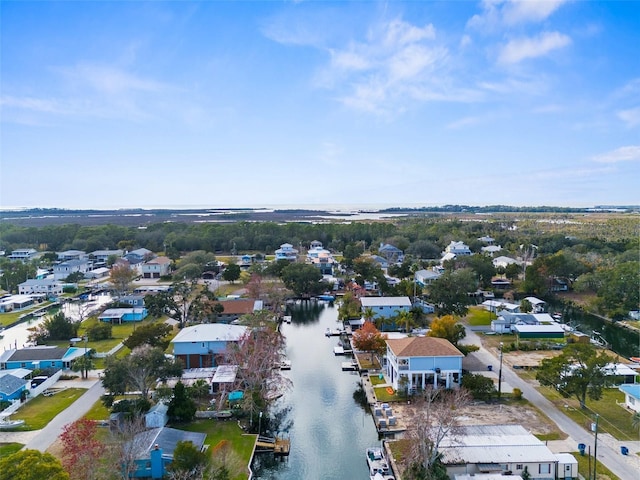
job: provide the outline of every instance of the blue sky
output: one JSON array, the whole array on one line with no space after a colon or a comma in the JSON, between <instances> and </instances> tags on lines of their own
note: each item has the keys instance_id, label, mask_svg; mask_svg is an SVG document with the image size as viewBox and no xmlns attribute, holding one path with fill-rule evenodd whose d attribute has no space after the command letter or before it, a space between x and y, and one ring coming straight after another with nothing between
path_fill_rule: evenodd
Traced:
<instances>
[{"instance_id":1,"label":"blue sky","mask_svg":"<svg viewBox=\"0 0 640 480\"><path fill-rule=\"evenodd\" d=\"M491 0L435 2L188 2L53 2L5 1L1 2L1 207L97 208L169 206L390 205L493 204L582 206L640 203L640 1L511 1Z\"/></svg>"}]
</instances>

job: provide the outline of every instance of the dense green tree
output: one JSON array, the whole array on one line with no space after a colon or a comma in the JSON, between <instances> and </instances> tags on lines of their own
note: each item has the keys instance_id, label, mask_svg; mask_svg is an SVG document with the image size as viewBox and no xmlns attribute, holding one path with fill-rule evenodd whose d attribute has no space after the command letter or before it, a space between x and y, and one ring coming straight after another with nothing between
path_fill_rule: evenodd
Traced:
<instances>
[{"instance_id":1,"label":"dense green tree","mask_svg":"<svg viewBox=\"0 0 640 480\"><path fill-rule=\"evenodd\" d=\"M451 272L446 272L432 283L429 288L429 299L436 307L438 314L443 315L451 314L462 316L467 313L470 300L468 293L476 290L477 286L474 274L470 269L462 269Z\"/></svg>"},{"instance_id":2,"label":"dense green tree","mask_svg":"<svg viewBox=\"0 0 640 480\"><path fill-rule=\"evenodd\" d=\"M128 338L124 340L123 344L128 348L132 350L137 347L144 344L164 350L168 347L170 341L169 337L172 331L172 327L165 323L159 323L148 323L140 326L135 329Z\"/></svg>"},{"instance_id":3,"label":"dense green tree","mask_svg":"<svg viewBox=\"0 0 640 480\"><path fill-rule=\"evenodd\" d=\"M361 307L361 303L359 299L351 292L346 292L343 297L340 305L338 311L338 316L339 320L357 319L362 317Z\"/></svg>"},{"instance_id":4,"label":"dense green tree","mask_svg":"<svg viewBox=\"0 0 640 480\"><path fill-rule=\"evenodd\" d=\"M96 321L96 322L87 327L85 333L88 337L89 341L95 341L106 340L112 338L112 332L113 326L110 322L106 322Z\"/></svg>"},{"instance_id":5,"label":"dense green tree","mask_svg":"<svg viewBox=\"0 0 640 480\"><path fill-rule=\"evenodd\" d=\"M601 281L601 286L597 291L598 304L602 312L609 314L612 317L624 317L629 311L640 309L640 272L640 262L636 261L632 261L614 265L614 266L599 273Z\"/></svg>"},{"instance_id":6,"label":"dense green tree","mask_svg":"<svg viewBox=\"0 0 640 480\"><path fill-rule=\"evenodd\" d=\"M172 421L184 423L194 419L197 408L195 402L190 396L188 390L180 380L175 386L173 390L173 395L169 404L167 414Z\"/></svg>"},{"instance_id":7,"label":"dense green tree","mask_svg":"<svg viewBox=\"0 0 640 480\"><path fill-rule=\"evenodd\" d=\"M597 350L592 344L580 344L576 343L567 345L559 356L542 360L535 378L543 385L549 386L555 389L566 398L573 396L578 399L582 408L586 408L586 399L597 400L601 398L603 388L610 384L611 380L606 371L606 366L613 361L613 358L604 352Z\"/></svg>"},{"instance_id":8,"label":"dense green tree","mask_svg":"<svg viewBox=\"0 0 640 480\"><path fill-rule=\"evenodd\" d=\"M147 295L144 301L149 315L158 318L166 315L170 315L172 312L178 310L171 292L161 292L153 295Z\"/></svg>"},{"instance_id":9,"label":"dense green tree","mask_svg":"<svg viewBox=\"0 0 640 480\"><path fill-rule=\"evenodd\" d=\"M224 280L229 281L232 283L240 278L241 270L239 265L235 264L228 264L222 274Z\"/></svg>"},{"instance_id":10,"label":"dense green tree","mask_svg":"<svg viewBox=\"0 0 640 480\"><path fill-rule=\"evenodd\" d=\"M491 399L496 391L494 383L492 379L479 374L465 373L462 377L461 382L461 386L467 389L473 397L475 399L486 401Z\"/></svg>"},{"instance_id":11,"label":"dense green tree","mask_svg":"<svg viewBox=\"0 0 640 480\"><path fill-rule=\"evenodd\" d=\"M323 293L329 288L328 284L322 281L322 275L319 269L312 265L299 263L292 263L285 268L282 272L282 278L283 282L287 288L294 292L295 296L311 296Z\"/></svg>"},{"instance_id":12,"label":"dense green tree","mask_svg":"<svg viewBox=\"0 0 640 480\"><path fill-rule=\"evenodd\" d=\"M183 478L196 479L208 468L209 458L206 453L202 452L195 447L191 441L178 441L173 454L173 460L168 469L172 478Z\"/></svg>"},{"instance_id":13,"label":"dense green tree","mask_svg":"<svg viewBox=\"0 0 640 480\"><path fill-rule=\"evenodd\" d=\"M512 263L504 267L504 274L506 278L512 281L517 279L521 272L522 272L522 267L518 264L516 263Z\"/></svg>"},{"instance_id":14,"label":"dense green tree","mask_svg":"<svg viewBox=\"0 0 640 480\"><path fill-rule=\"evenodd\" d=\"M148 398L149 390L156 385L158 379L162 380L182 374L182 367L180 363L165 356L163 350L146 345L141 345L134 349L129 356L118 358L109 355L105 360L105 369L103 375L103 385L111 395L120 395L128 391L138 391L143 399Z\"/></svg>"},{"instance_id":15,"label":"dense green tree","mask_svg":"<svg viewBox=\"0 0 640 480\"><path fill-rule=\"evenodd\" d=\"M49 453L42 453L37 450L21 450L17 452L0 459L0 480L69 480L69 475L64 470L59 460Z\"/></svg>"},{"instance_id":16,"label":"dense green tree","mask_svg":"<svg viewBox=\"0 0 640 480\"><path fill-rule=\"evenodd\" d=\"M355 243L350 243L345 246L343 251L342 264L348 268L352 268L354 260L364 253L364 248L361 242Z\"/></svg>"},{"instance_id":17,"label":"dense green tree","mask_svg":"<svg viewBox=\"0 0 640 480\"><path fill-rule=\"evenodd\" d=\"M386 351L386 335L381 334L372 322L365 322L361 328L353 332L353 336L352 338L354 346L357 350L370 353L371 357L370 361L373 362L374 353L375 354L383 355Z\"/></svg>"},{"instance_id":18,"label":"dense green tree","mask_svg":"<svg viewBox=\"0 0 640 480\"><path fill-rule=\"evenodd\" d=\"M38 326L29 328L30 332L29 336L29 340L36 343L43 343L49 340L68 340L77 337L79 322L74 322L66 317L61 311L51 316L46 317L44 321Z\"/></svg>"},{"instance_id":19,"label":"dense green tree","mask_svg":"<svg viewBox=\"0 0 640 480\"><path fill-rule=\"evenodd\" d=\"M30 262L13 261L0 257L0 270L1 274L0 287L11 293L17 293L19 284L25 282L27 279L34 278L36 273L36 266Z\"/></svg>"}]
</instances>

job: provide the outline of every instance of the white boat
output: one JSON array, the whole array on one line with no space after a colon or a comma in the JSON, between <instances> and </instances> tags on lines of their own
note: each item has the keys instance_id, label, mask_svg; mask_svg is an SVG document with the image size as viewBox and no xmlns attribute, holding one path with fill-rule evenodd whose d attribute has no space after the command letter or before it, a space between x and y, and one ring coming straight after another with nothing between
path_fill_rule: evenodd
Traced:
<instances>
[{"instance_id":1,"label":"white boat","mask_svg":"<svg viewBox=\"0 0 640 480\"><path fill-rule=\"evenodd\" d=\"M395 480L390 466L384 454L383 448L379 447L371 447L366 449L366 459L369 470L370 480Z\"/></svg>"},{"instance_id":2,"label":"white boat","mask_svg":"<svg viewBox=\"0 0 640 480\"><path fill-rule=\"evenodd\" d=\"M26 422L23 420L10 420L6 417L1 419L0 420L0 430L5 429L11 429L22 425Z\"/></svg>"},{"instance_id":3,"label":"white boat","mask_svg":"<svg viewBox=\"0 0 640 480\"><path fill-rule=\"evenodd\" d=\"M283 370L291 370L291 361L287 359L283 360L282 360L280 364L280 369Z\"/></svg>"}]
</instances>

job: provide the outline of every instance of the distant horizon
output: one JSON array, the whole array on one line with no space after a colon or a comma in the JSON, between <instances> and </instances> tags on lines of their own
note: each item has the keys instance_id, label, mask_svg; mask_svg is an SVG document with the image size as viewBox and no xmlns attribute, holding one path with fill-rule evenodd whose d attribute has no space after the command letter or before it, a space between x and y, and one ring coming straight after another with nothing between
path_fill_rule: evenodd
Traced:
<instances>
[{"instance_id":1,"label":"distant horizon","mask_svg":"<svg viewBox=\"0 0 640 480\"><path fill-rule=\"evenodd\" d=\"M235 210L271 211L288 210L295 210L337 212L362 211L370 210L377 211L391 209L416 209L441 208L448 206L479 208L486 208L494 206L521 208L561 208L584 209L640 209L640 204L631 204L627 205L619 204L586 204L582 205L526 204L521 205L492 203L482 204L456 203L413 203L397 204L393 203L345 204L318 204L276 204L268 205L238 204L216 205L187 205L189 204L130 206L110 206L95 207L67 206L63 207L55 206L31 206L27 207L11 206L0 206L0 211L56 210L61 211L115 211L138 210L142 211L163 210Z\"/></svg>"}]
</instances>

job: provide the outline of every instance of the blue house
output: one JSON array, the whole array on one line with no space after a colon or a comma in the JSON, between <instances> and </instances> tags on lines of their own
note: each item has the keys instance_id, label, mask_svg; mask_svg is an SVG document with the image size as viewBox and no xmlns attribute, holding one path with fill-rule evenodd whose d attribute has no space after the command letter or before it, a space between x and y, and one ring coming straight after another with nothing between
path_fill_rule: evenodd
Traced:
<instances>
[{"instance_id":1,"label":"blue house","mask_svg":"<svg viewBox=\"0 0 640 480\"><path fill-rule=\"evenodd\" d=\"M406 297L361 297L360 300L363 313L366 308L371 308L375 313L376 318L390 318L398 315L399 312L404 311L409 311L412 305L410 299Z\"/></svg>"},{"instance_id":2,"label":"blue house","mask_svg":"<svg viewBox=\"0 0 640 480\"><path fill-rule=\"evenodd\" d=\"M206 437L205 433L189 432L166 427L149 429L135 436L132 445L138 451L134 453L136 458L134 471L129 474L129 478L141 478L162 479L166 473L166 468L172 463L174 452L178 442L191 442L198 451L202 451Z\"/></svg>"},{"instance_id":3,"label":"blue house","mask_svg":"<svg viewBox=\"0 0 640 480\"><path fill-rule=\"evenodd\" d=\"M404 252L400 249L390 244L381 244L378 250L379 255L387 259L391 263L402 263L404 259Z\"/></svg>"},{"instance_id":4,"label":"blue house","mask_svg":"<svg viewBox=\"0 0 640 480\"><path fill-rule=\"evenodd\" d=\"M143 320L148 314L147 308L134 307L132 308L115 308L106 310L98 317L100 321L122 324L124 322L138 322Z\"/></svg>"},{"instance_id":5,"label":"blue house","mask_svg":"<svg viewBox=\"0 0 640 480\"><path fill-rule=\"evenodd\" d=\"M393 388L397 390L402 384L400 379L406 379L406 385L409 390L416 389L423 389L430 385L434 388L444 387L451 388L460 383L462 372L462 359L464 355L452 344L448 340L434 337L408 337L399 339L387 339L387 358L386 373Z\"/></svg>"},{"instance_id":6,"label":"blue house","mask_svg":"<svg viewBox=\"0 0 640 480\"><path fill-rule=\"evenodd\" d=\"M20 399L22 393L26 388L28 381L10 374L7 372L0 372L0 401L8 401Z\"/></svg>"},{"instance_id":7,"label":"blue house","mask_svg":"<svg viewBox=\"0 0 640 480\"><path fill-rule=\"evenodd\" d=\"M74 361L78 358L83 356L87 350L85 348L73 347L65 348L49 346L36 346L20 349L10 349L5 351L0 354L0 370L10 370L24 368L33 370L49 368L56 369L70 369Z\"/></svg>"},{"instance_id":8,"label":"blue house","mask_svg":"<svg viewBox=\"0 0 640 480\"><path fill-rule=\"evenodd\" d=\"M185 369L211 367L216 366L215 357L224 353L229 342L239 342L245 335L247 331L247 327L243 326L217 323L212 324L201 324L184 328L170 341L173 345L173 353L176 358L182 360Z\"/></svg>"}]
</instances>

